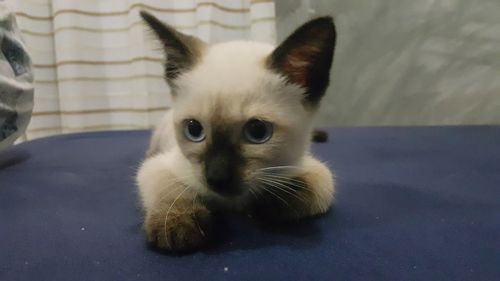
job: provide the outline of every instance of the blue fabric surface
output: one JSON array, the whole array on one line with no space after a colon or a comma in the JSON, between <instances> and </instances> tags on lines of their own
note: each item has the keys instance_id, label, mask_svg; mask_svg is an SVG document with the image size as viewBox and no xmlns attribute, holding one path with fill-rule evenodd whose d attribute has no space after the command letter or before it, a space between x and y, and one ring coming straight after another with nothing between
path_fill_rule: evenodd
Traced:
<instances>
[{"instance_id":1,"label":"blue fabric surface","mask_svg":"<svg viewBox=\"0 0 500 281\"><path fill-rule=\"evenodd\" d=\"M313 146L314 153L333 167L337 175L337 204L328 215L290 227L271 229L259 227L250 220L236 217L227 217L223 238L211 249L185 256L170 256L149 249L144 241L133 176L147 146L149 132L140 131L75 134L42 139L20 145L0 154L0 280L489 280L500 280L500 127L430 127L426 128L376 128L336 129L330 132L330 142Z\"/></svg>"}]
</instances>

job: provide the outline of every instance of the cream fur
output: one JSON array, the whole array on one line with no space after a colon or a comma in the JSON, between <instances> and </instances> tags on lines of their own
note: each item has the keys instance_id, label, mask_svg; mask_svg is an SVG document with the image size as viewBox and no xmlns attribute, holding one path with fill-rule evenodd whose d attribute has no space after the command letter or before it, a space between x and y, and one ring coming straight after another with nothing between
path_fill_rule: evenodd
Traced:
<instances>
[{"instance_id":1,"label":"cream fur","mask_svg":"<svg viewBox=\"0 0 500 281\"><path fill-rule=\"evenodd\" d=\"M309 149L313 120L317 108L305 106L303 100L304 89L286 82L284 77L268 69L266 62L274 47L266 44L251 42L236 41L207 46L200 50L196 65L175 79L175 92L173 96L173 107L165 115L154 132L146 160L142 164L137 175L137 182L143 207L146 212L145 225L148 240L156 243L159 247L177 251L196 249L206 240L205 231L210 228L211 213L199 198L208 198L220 206L241 212L253 207L259 196L274 196L260 186L263 169L280 166L293 166L293 169L275 170L275 181L276 193L283 184L282 178L294 180L297 189L286 206L271 206L285 211L284 219L294 219L321 214L328 210L333 200L334 188L333 176L328 168L310 155ZM226 197L212 191L207 187L202 160L214 127L223 127L230 131L226 137L239 144L239 152L246 161L241 181L245 191L236 197ZM270 121L273 125L273 134L271 139L265 143L256 145L242 141L242 129L246 122L254 118ZM187 119L195 119L201 122L208 140L197 143L188 141L183 134L183 122Z\"/></svg>"},{"instance_id":2,"label":"cream fur","mask_svg":"<svg viewBox=\"0 0 500 281\"><path fill-rule=\"evenodd\" d=\"M312 20L301 26L277 47L267 44L242 41L227 42L210 46L196 38L182 34L145 11L140 11L141 16L158 38L167 56L165 67L166 82L171 86L173 106L164 116L153 135L146 159L142 164L137 175L140 196L145 210L145 228L147 239L158 247L176 251L187 251L198 249L207 241L213 226L214 210L223 208L248 213L262 219L274 221L293 220L326 212L332 203L334 191L333 176L328 168L309 153L313 119L328 84L336 37L335 26L331 17L324 17ZM191 131L201 127L207 138L185 136L185 127L189 122ZM272 136L260 142L256 140L272 127Z\"/></svg>"},{"instance_id":3,"label":"cream fur","mask_svg":"<svg viewBox=\"0 0 500 281\"><path fill-rule=\"evenodd\" d=\"M172 191L173 186L179 185L188 186L197 193L204 194L212 193L205 186L201 169L189 159L190 155L195 155L204 149L202 143L191 143L185 140L179 128L185 118L195 118L202 123L207 134L210 135L212 115L216 112L232 122L244 124L246 120L256 116L271 120L275 125L274 137L268 143L260 146L243 146L244 154L250 157L260 157L269 162L254 165L254 169L278 165L301 165L307 172L305 178L311 183L316 195L312 203L311 214L321 213L327 210L331 202L333 194L333 180L329 169L308 154L309 141L314 113L305 109L301 102L302 88L284 83L283 77L265 68L265 60L273 50L273 45L251 42L238 41L218 44L207 48L203 54L200 62L190 71L181 75L176 83L179 90L173 100L173 108L167 112L154 133L149 152L150 157L141 166L137 179L142 201L146 210L154 207L154 202ZM280 150L282 145L281 152L273 155L273 151ZM271 159L266 159L266 155L272 155Z\"/></svg>"}]
</instances>

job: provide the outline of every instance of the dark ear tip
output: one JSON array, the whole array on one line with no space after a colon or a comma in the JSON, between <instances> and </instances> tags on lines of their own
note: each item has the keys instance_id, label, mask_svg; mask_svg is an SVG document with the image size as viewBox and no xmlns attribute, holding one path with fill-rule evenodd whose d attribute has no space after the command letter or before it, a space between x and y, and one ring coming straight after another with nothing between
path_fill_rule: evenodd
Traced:
<instances>
[{"instance_id":1,"label":"dark ear tip","mask_svg":"<svg viewBox=\"0 0 500 281\"><path fill-rule=\"evenodd\" d=\"M315 21L325 23L329 23L333 24L334 20L332 16L321 16L323 17L319 17L311 20L311 21Z\"/></svg>"},{"instance_id":2,"label":"dark ear tip","mask_svg":"<svg viewBox=\"0 0 500 281\"><path fill-rule=\"evenodd\" d=\"M153 18L153 16L148 12L144 10L140 10L139 13L139 14L141 17L142 18L146 20L146 19Z\"/></svg>"},{"instance_id":3,"label":"dark ear tip","mask_svg":"<svg viewBox=\"0 0 500 281\"><path fill-rule=\"evenodd\" d=\"M326 28L330 28L334 30L335 30L335 27L334 18L330 16L324 16L311 20L311 22L315 24L313 25L318 25L323 26Z\"/></svg>"},{"instance_id":4,"label":"dark ear tip","mask_svg":"<svg viewBox=\"0 0 500 281\"><path fill-rule=\"evenodd\" d=\"M334 21L334 18L330 16L322 16L324 17L319 17L311 20L304 24L304 26L308 28L306 29L311 29L311 28L315 29L319 28L319 29L331 34L334 36L336 35L336 29Z\"/></svg>"},{"instance_id":5,"label":"dark ear tip","mask_svg":"<svg viewBox=\"0 0 500 281\"><path fill-rule=\"evenodd\" d=\"M152 25L161 24L161 23L155 16L148 12L144 10L140 10L139 13L139 14L144 21L149 25L152 26Z\"/></svg>"}]
</instances>

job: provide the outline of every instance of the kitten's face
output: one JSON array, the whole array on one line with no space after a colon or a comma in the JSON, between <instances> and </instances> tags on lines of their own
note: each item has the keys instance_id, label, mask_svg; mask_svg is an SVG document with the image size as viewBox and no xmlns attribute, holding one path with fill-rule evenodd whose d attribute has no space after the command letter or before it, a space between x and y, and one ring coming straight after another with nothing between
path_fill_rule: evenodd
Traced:
<instances>
[{"instance_id":1,"label":"kitten's face","mask_svg":"<svg viewBox=\"0 0 500 281\"><path fill-rule=\"evenodd\" d=\"M281 76L266 68L266 59L272 51L272 46L242 42L232 42L214 46L206 50L198 65L178 79L173 109L177 141L183 153L191 162L199 177L199 183L208 189L227 196L246 194L250 188L258 188L260 178L264 172L262 168L287 165L295 165L304 152L310 136L309 131L313 111L305 109L302 103L302 91L299 87L287 84Z\"/></svg>"},{"instance_id":2,"label":"kitten's face","mask_svg":"<svg viewBox=\"0 0 500 281\"><path fill-rule=\"evenodd\" d=\"M191 163L199 185L199 192L224 198L244 197L253 192L258 192L261 185L265 184L265 174L269 172L297 172L292 168L271 168L286 166L297 166L307 149L311 133L311 121L327 86L335 39L335 32L331 19L325 18L311 22L301 27L276 49L271 45L248 42L228 42L209 47L197 39L183 35L162 24L147 14L142 15L157 34L165 46L168 58L166 66L167 82L172 86L174 118L177 142L182 152Z\"/></svg>"}]
</instances>

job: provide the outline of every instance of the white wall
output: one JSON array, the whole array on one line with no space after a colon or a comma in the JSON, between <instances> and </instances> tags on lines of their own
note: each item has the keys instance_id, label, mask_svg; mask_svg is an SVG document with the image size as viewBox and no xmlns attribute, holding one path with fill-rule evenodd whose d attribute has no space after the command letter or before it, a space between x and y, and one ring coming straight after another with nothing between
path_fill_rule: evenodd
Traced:
<instances>
[{"instance_id":1,"label":"white wall","mask_svg":"<svg viewBox=\"0 0 500 281\"><path fill-rule=\"evenodd\" d=\"M355 126L360 125L485 124L500 124L500 0L291 0L276 0L278 35L281 39L297 26L309 18L327 14L335 16L339 35L331 86L325 98L320 119L320 125Z\"/></svg>"}]
</instances>

